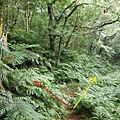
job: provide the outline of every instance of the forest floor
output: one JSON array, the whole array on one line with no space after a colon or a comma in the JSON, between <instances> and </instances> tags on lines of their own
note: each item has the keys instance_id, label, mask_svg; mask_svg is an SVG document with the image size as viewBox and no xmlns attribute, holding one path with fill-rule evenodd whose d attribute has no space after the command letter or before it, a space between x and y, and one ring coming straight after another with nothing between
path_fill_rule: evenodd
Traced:
<instances>
[{"instance_id":1,"label":"forest floor","mask_svg":"<svg viewBox=\"0 0 120 120\"><path fill-rule=\"evenodd\" d=\"M82 119L81 119L79 115L72 113L72 115L71 113L67 119L68 120L84 120Z\"/></svg>"},{"instance_id":2,"label":"forest floor","mask_svg":"<svg viewBox=\"0 0 120 120\"><path fill-rule=\"evenodd\" d=\"M77 92L78 88L78 83L74 83L69 85L68 86L68 87L64 89L63 88L63 92L69 97L67 98L65 98L68 102L70 98L74 97L76 92ZM69 110L70 113L66 119L67 120L83 120L80 116L80 114L75 113L74 110Z\"/></svg>"}]
</instances>

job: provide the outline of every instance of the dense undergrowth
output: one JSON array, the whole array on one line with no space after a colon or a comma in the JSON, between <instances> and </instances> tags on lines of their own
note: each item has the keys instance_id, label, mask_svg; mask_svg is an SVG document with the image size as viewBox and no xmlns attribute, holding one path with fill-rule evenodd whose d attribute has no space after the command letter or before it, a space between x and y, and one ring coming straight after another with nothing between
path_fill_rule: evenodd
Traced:
<instances>
[{"instance_id":1,"label":"dense undergrowth","mask_svg":"<svg viewBox=\"0 0 120 120\"><path fill-rule=\"evenodd\" d=\"M105 76L98 77L98 85L94 84L87 93L87 95L85 95L83 99L78 105L75 111L79 114L85 119L90 120L119 120L120 118L120 112L119 114L120 108L120 104L119 106L120 98L120 85L119 78L120 80L119 70L113 73L110 73ZM91 81L85 78L83 82L82 80L79 84L78 91L76 94L76 98L75 96L72 100L72 104L73 103L79 99L78 97L82 95L87 86Z\"/></svg>"},{"instance_id":2,"label":"dense undergrowth","mask_svg":"<svg viewBox=\"0 0 120 120\"><path fill-rule=\"evenodd\" d=\"M120 120L120 108L119 104L120 100L120 68L119 70L120 62L120 18L119 9L120 4L119 0L46 0L0 0L0 120L64 120L69 114L69 110L60 102L43 89L34 85L34 79L42 82L44 86L71 106L73 107L85 89L90 83L90 78L96 77L98 81L98 84L93 84L83 99L73 111L79 115L83 115L83 119L92 120ZM68 94L66 89L70 83L71 86ZM73 89L72 93L69 92ZM78 91L75 94L74 91Z\"/></svg>"},{"instance_id":3,"label":"dense undergrowth","mask_svg":"<svg viewBox=\"0 0 120 120\"><path fill-rule=\"evenodd\" d=\"M98 81L98 85L93 85L87 94L75 110L77 113L84 112L84 114L88 116L90 120L119 120L120 112L119 114L120 108L119 104L120 94L120 85L119 78L120 80L119 69L119 64L112 64L107 60L103 60L100 56L96 55L89 56L87 55L79 55L75 52L69 52L69 54L65 53L67 57L61 58L62 62L60 63L58 67L53 67L54 60L46 57L35 52L33 48L40 49L39 45L13 44L9 44L8 48L2 47L3 53L2 60L0 63L0 83L5 88L0 90L0 119L3 120L64 120L68 112L64 106L59 101L55 99L48 93L41 88L34 85L34 80L41 81L45 87L46 87L62 99L69 96L59 90L66 88L68 83L79 83L78 91L74 98L69 98L71 102L70 106L73 106L79 97L90 82L89 78L96 77Z\"/></svg>"}]
</instances>

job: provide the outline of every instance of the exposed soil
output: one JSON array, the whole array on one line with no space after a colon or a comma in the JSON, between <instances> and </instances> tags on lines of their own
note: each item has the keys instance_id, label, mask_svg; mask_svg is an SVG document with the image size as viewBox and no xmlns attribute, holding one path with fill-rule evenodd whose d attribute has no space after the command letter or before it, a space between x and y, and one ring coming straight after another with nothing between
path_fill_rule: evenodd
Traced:
<instances>
[{"instance_id":1,"label":"exposed soil","mask_svg":"<svg viewBox=\"0 0 120 120\"><path fill-rule=\"evenodd\" d=\"M74 97L75 93L77 90L77 88L72 88L74 87L70 88L67 88L62 91L69 97L65 98L67 97L63 98L68 101L70 100L70 98Z\"/></svg>"},{"instance_id":2,"label":"exposed soil","mask_svg":"<svg viewBox=\"0 0 120 120\"><path fill-rule=\"evenodd\" d=\"M67 120L84 120L80 118L80 115L73 113L71 114L70 114Z\"/></svg>"},{"instance_id":3,"label":"exposed soil","mask_svg":"<svg viewBox=\"0 0 120 120\"><path fill-rule=\"evenodd\" d=\"M78 85L74 86L71 86L70 88L70 86L62 91L69 97L67 98L65 99L69 101L70 98L75 96L75 92L77 92L78 86ZM80 114L73 113L75 112L73 111L72 109L70 113L72 114L69 114L68 118L65 119L68 120L84 120L80 118Z\"/></svg>"}]
</instances>

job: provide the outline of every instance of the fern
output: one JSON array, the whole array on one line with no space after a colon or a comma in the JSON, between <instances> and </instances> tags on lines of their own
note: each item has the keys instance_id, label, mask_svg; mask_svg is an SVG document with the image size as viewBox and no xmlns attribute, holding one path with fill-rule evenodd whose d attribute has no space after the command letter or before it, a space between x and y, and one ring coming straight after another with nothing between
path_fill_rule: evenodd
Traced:
<instances>
[{"instance_id":1,"label":"fern","mask_svg":"<svg viewBox=\"0 0 120 120\"><path fill-rule=\"evenodd\" d=\"M114 49L108 46L102 45L99 47L103 49L105 53L104 54L110 57L116 54L117 53L113 50Z\"/></svg>"},{"instance_id":2,"label":"fern","mask_svg":"<svg viewBox=\"0 0 120 120\"><path fill-rule=\"evenodd\" d=\"M3 95L6 97L0 97L1 104L0 109L0 117L5 117L4 120L9 120L7 119L12 120L14 119L19 120L19 118L34 120L40 120L40 119L45 117L39 114L34 110L33 106L26 102L22 100L18 99L16 99L12 98L12 94L10 92L2 94Z\"/></svg>"},{"instance_id":3,"label":"fern","mask_svg":"<svg viewBox=\"0 0 120 120\"><path fill-rule=\"evenodd\" d=\"M8 51L4 51L3 60L8 64L12 64L14 66L20 65L27 61L32 61L30 62L39 64L39 60L40 60L42 59L39 54L36 53L28 49L31 49L35 47L39 47L39 46L38 44L34 45L22 44L12 44L14 45L10 44L9 43L9 47Z\"/></svg>"},{"instance_id":4,"label":"fern","mask_svg":"<svg viewBox=\"0 0 120 120\"><path fill-rule=\"evenodd\" d=\"M100 80L98 80L98 85L93 85L89 90L80 103L77 107L76 111L89 111L93 117L91 117L92 119L101 120L111 119L115 119L119 120L119 114L118 110L120 106L119 105L119 94L120 96L119 88L120 83L119 81L120 75L117 74L120 72L114 72L113 74L100 78ZM83 90L85 90L87 86L85 81L81 81L79 92L76 95L76 96L82 96L80 95L83 94ZM74 101L78 100L78 98L78 97L77 98L72 100ZM89 84L88 82L87 84Z\"/></svg>"},{"instance_id":5,"label":"fern","mask_svg":"<svg viewBox=\"0 0 120 120\"><path fill-rule=\"evenodd\" d=\"M13 69L11 68L3 62L1 60L0 63L1 67L3 67L8 70L11 71L13 71Z\"/></svg>"},{"instance_id":6,"label":"fern","mask_svg":"<svg viewBox=\"0 0 120 120\"><path fill-rule=\"evenodd\" d=\"M48 113L47 111L48 107L45 106L49 106L49 108L55 107L56 109L60 109L59 108L54 102L56 102L55 99L51 98L49 101L48 97L50 98L51 96L40 88L33 85L33 81L36 79L42 81L45 85L46 87L50 87L50 81L53 81L54 79L54 75L50 74L48 74L44 75L40 73L40 69L36 68L30 69L19 69L21 70L11 68L6 64L5 63L11 64L15 66L23 64L25 61L29 60L38 64L39 64L39 58L41 59L39 55L27 49L29 48L36 47L33 45L18 44L16 45L10 46L12 47L6 51L4 49L3 60L6 62L0 62L1 66L1 81L10 92L1 93L0 100L1 105L0 108L0 119L9 120L17 119L30 120L47 120L48 118L50 119L56 116L59 116L59 112L54 111L54 112L55 113L49 112L54 110L52 108ZM42 112L38 110L42 108ZM54 105L54 107L53 106L51 105ZM14 48L15 46L15 50ZM4 68L4 72L3 70Z\"/></svg>"}]
</instances>

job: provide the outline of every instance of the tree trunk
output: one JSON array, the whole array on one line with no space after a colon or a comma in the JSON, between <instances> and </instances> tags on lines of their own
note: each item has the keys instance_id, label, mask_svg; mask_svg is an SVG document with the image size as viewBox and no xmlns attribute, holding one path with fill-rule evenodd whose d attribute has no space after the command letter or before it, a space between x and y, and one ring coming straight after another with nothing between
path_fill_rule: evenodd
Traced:
<instances>
[{"instance_id":1,"label":"tree trunk","mask_svg":"<svg viewBox=\"0 0 120 120\"><path fill-rule=\"evenodd\" d=\"M3 20L1 10L2 12L2 7L1 9L2 5L2 0L0 0L0 39L2 35L2 24ZM3 47L0 46L1 47L0 50L0 61L1 63L2 55L2 49L1 48Z\"/></svg>"},{"instance_id":2,"label":"tree trunk","mask_svg":"<svg viewBox=\"0 0 120 120\"><path fill-rule=\"evenodd\" d=\"M60 37L59 45L58 49L58 53L56 66L58 66L60 62L61 54L61 49L62 37Z\"/></svg>"},{"instance_id":3,"label":"tree trunk","mask_svg":"<svg viewBox=\"0 0 120 120\"><path fill-rule=\"evenodd\" d=\"M53 27L54 29L53 24L53 4L49 3L47 3L48 8L49 20L48 30L49 34L48 32L49 36L50 44L50 49L55 55L55 50L56 52L55 47L55 35L53 35L53 29L54 31Z\"/></svg>"},{"instance_id":4,"label":"tree trunk","mask_svg":"<svg viewBox=\"0 0 120 120\"><path fill-rule=\"evenodd\" d=\"M3 21L2 14L1 10L2 12L2 0L0 0L0 38L2 35L2 23Z\"/></svg>"}]
</instances>

